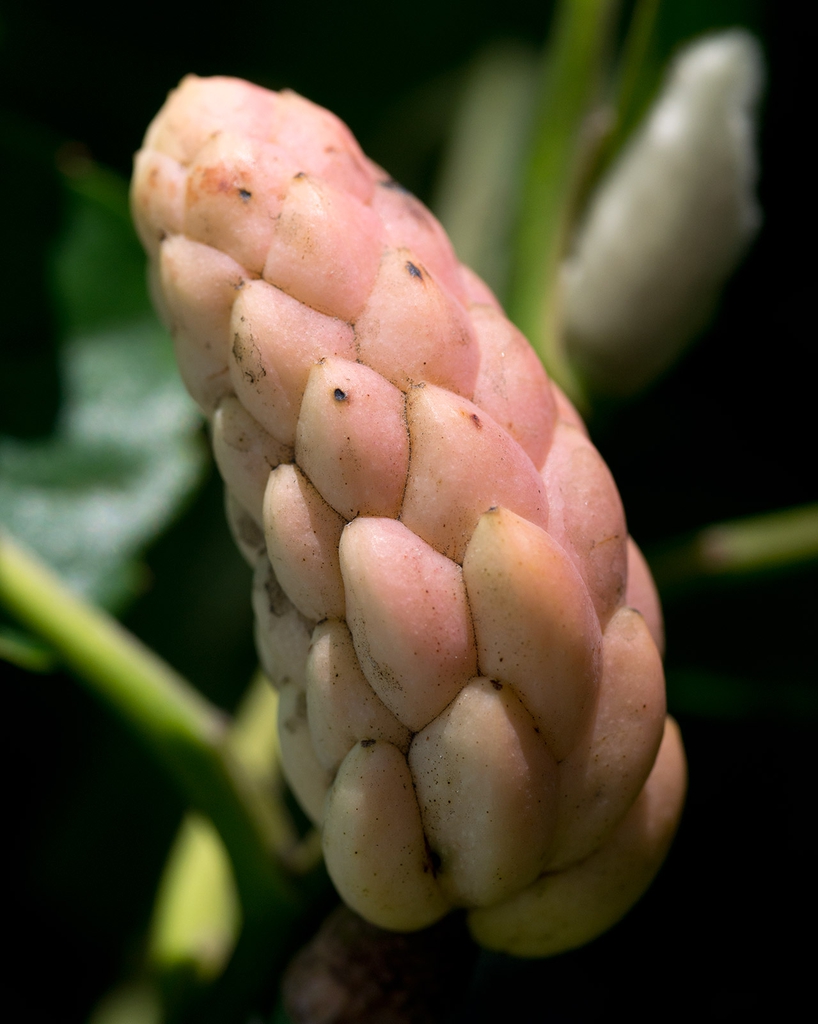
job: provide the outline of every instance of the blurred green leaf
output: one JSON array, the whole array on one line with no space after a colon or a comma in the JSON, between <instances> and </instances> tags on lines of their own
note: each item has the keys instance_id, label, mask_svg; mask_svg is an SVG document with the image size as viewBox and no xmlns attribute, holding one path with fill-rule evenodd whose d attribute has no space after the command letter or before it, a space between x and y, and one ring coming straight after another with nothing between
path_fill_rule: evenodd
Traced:
<instances>
[{"instance_id":1,"label":"blurred green leaf","mask_svg":"<svg viewBox=\"0 0 818 1024\"><path fill-rule=\"evenodd\" d=\"M162 1024L163 1014L159 995L150 982L141 980L124 983L106 996L94 1010L88 1024Z\"/></svg>"},{"instance_id":2,"label":"blurred green leaf","mask_svg":"<svg viewBox=\"0 0 818 1024\"><path fill-rule=\"evenodd\" d=\"M199 479L205 456L198 436L199 418L176 375L166 337L154 322L137 321L120 328L74 338L65 347L62 358L66 398L54 436L40 442L0 438L0 518L10 531L43 557L80 595L109 607L120 604L137 587L139 574L134 558L147 542L160 532Z\"/></svg>"},{"instance_id":3,"label":"blurred green leaf","mask_svg":"<svg viewBox=\"0 0 818 1024\"><path fill-rule=\"evenodd\" d=\"M280 1000L275 1007L272 1017L270 1019L270 1024L293 1024L292 1020L285 1009L283 1004Z\"/></svg>"},{"instance_id":4,"label":"blurred green leaf","mask_svg":"<svg viewBox=\"0 0 818 1024\"><path fill-rule=\"evenodd\" d=\"M69 217L53 259L53 299L65 339L59 356L63 398L54 433L46 439L24 440L0 436L0 519L11 532L40 555L83 597L109 607L118 607L139 588L140 577L137 558L144 546L161 532L200 479L206 458L199 435L200 417L178 378L169 339L149 310L144 280L144 259L129 221L126 184L118 177L93 165L87 158L69 153L62 162L69 191Z\"/></svg>"},{"instance_id":5,"label":"blurred green leaf","mask_svg":"<svg viewBox=\"0 0 818 1024\"><path fill-rule=\"evenodd\" d=\"M57 160L67 192L66 201L67 210L65 227L54 249L52 261L52 287L59 323L66 337L152 315L146 287L144 254L131 224L127 183L115 173L94 163L79 146L68 146L59 151Z\"/></svg>"},{"instance_id":6,"label":"blurred green leaf","mask_svg":"<svg viewBox=\"0 0 818 1024\"><path fill-rule=\"evenodd\" d=\"M818 687L788 682L766 682L723 675L705 670L672 670L667 674L668 706L671 713L719 719L769 718L781 722L792 722L807 725L818 721Z\"/></svg>"}]
</instances>

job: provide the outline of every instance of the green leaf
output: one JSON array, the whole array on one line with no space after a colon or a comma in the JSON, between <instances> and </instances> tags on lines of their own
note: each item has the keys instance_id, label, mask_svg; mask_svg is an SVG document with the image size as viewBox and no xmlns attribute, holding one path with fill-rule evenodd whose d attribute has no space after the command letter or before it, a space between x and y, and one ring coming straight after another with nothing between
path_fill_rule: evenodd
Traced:
<instances>
[{"instance_id":1,"label":"green leaf","mask_svg":"<svg viewBox=\"0 0 818 1024\"><path fill-rule=\"evenodd\" d=\"M164 1017L159 994L152 982L143 979L121 983L104 997L94 1010L87 1024L162 1024Z\"/></svg>"},{"instance_id":2,"label":"green leaf","mask_svg":"<svg viewBox=\"0 0 818 1024\"><path fill-rule=\"evenodd\" d=\"M52 289L60 324L66 337L152 315L146 288L145 256L131 224L127 183L115 173L95 164L84 155L69 150L58 159L66 189L66 224L52 255Z\"/></svg>"},{"instance_id":3,"label":"green leaf","mask_svg":"<svg viewBox=\"0 0 818 1024\"><path fill-rule=\"evenodd\" d=\"M292 1020L284 1007L283 1003L280 999L270 1019L270 1024L293 1024Z\"/></svg>"},{"instance_id":4,"label":"green leaf","mask_svg":"<svg viewBox=\"0 0 818 1024\"><path fill-rule=\"evenodd\" d=\"M207 459L200 435L201 418L179 380L168 337L150 312L144 284L144 259L129 220L125 182L81 157L68 162L69 214L66 229L56 247L53 263L53 297L64 338L59 357L63 401L53 435L45 439L23 440L0 436L0 519L8 530L49 563L79 595L110 608L119 607L139 589L139 554L164 528L200 480Z\"/></svg>"},{"instance_id":5,"label":"green leaf","mask_svg":"<svg viewBox=\"0 0 818 1024\"><path fill-rule=\"evenodd\" d=\"M199 436L199 417L176 375L165 334L152 321L141 321L116 329L71 339L63 351L63 371L66 400L54 436L42 441L0 440L0 517L8 529L52 565L78 594L109 607L119 605L138 585L137 553L154 537L159 534L199 479L205 457Z\"/></svg>"}]
</instances>

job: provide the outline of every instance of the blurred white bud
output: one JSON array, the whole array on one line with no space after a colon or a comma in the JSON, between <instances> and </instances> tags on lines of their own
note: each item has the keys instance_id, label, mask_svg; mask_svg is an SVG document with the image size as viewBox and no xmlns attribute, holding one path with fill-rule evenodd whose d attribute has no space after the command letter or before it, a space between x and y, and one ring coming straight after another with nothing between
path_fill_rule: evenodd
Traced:
<instances>
[{"instance_id":1,"label":"blurred white bud","mask_svg":"<svg viewBox=\"0 0 818 1024\"><path fill-rule=\"evenodd\" d=\"M598 187L563 271L566 346L596 390L621 395L635 393L668 367L708 319L720 290L760 225L762 215L754 195L757 170L754 143L754 110L764 77L759 44L742 29L705 37L684 49L672 64L664 88L636 134Z\"/></svg>"}]
</instances>

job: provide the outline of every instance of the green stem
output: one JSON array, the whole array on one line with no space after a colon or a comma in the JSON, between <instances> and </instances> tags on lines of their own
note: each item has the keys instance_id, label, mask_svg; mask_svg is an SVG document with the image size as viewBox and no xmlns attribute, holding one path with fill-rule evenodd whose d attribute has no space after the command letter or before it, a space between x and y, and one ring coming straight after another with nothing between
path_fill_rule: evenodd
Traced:
<instances>
[{"instance_id":1,"label":"green stem","mask_svg":"<svg viewBox=\"0 0 818 1024\"><path fill-rule=\"evenodd\" d=\"M468 74L445 159L439 176L433 208L443 224L461 261L477 272L503 303L507 296L511 235L519 199L517 192L531 129L532 100L539 81L539 54L527 48L501 43L486 48L474 62Z\"/></svg>"},{"instance_id":2,"label":"green stem","mask_svg":"<svg viewBox=\"0 0 818 1024\"><path fill-rule=\"evenodd\" d=\"M274 823L262 797L228 751L225 717L159 658L107 614L76 597L50 570L0 531L0 600L22 623L44 638L86 685L135 731L161 762L192 806L210 817L220 833L232 860L245 921L264 919L277 911L294 912L296 901L294 890L275 859L276 836Z\"/></svg>"},{"instance_id":3,"label":"green stem","mask_svg":"<svg viewBox=\"0 0 818 1024\"><path fill-rule=\"evenodd\" d=\"M652 46L661 0L637 0L624 44L617 74L616 103L617 118L615 130L611 137L612 148L617 148L622 139L621 132L629 129L632 125L637 104L639 82L645 71L645 65Z\"/></svg>"},{"instance_id":4,"label":"green stem","mask_svg":"<svg viewBox=\"0 0 818 1024\"><path fill-rule=\"evenodd\" d=\"M781 568L815 560L818 556L818 503L713 525L693 535L672 542L651 554L650 563L658 586L663 590L718 578L738 578L761 571Z\"/></svg>"},{"instance_id":5,"label":"green stem","mask_svg":"<svg viewBox=\"0 0 818 1024\"><path fill-rule=\"evenodd\" d=\"M58 663L53 651L50 650L38 640L18 631L9 629L0 623L0 660L4 660L30 672L45 673L53 672L57 667Z\"/></svg>"},{"instance_id":6,"label":"green stem","mask_svg":"<svg viewBox=\"0 0 818 1024\"><path fill-rule=\"evenodd\" d=\"M611 163L618 155L644 113L651 91L645 89L645 80L651 77L650 59L655 47L655 34L661 0L636 0L626 35L611 83L609 114L611 119L592 154L578 190L578 205L582 206L604 175Z\"/></svg>"},{"instance_id":7,"label":"green stem","mask_svg":"<svg viewBox=\"0 0 818 1024\"><path fill-rule=\"evenodd\" d=\"M521 210L516 245L510 307L511 316L537 350L551 376L580 404L585 404L583 386L565 356L562 346L559 304L559 268L565 250L577 185L582 173L583 127L597 93L619 0L561 0L556 13L552 37L547 48L537 117L534 123L538 126L523 184Z\"/></svg>"}]
</instances>

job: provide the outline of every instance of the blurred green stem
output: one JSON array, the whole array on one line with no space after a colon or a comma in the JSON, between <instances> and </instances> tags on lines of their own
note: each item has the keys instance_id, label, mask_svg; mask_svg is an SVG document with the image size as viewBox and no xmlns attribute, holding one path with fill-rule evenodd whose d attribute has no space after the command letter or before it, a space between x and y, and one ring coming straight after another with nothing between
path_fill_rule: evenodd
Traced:
<instances>
[{"instance_id":1,"label":"blurred green stem","mask_svg":"<svg viewBox=\"0 0 818 1024\"><path fill-rule=\"evenodd\" d=\"M649 559L658 587L663 590L716 578L740 577L759 572L808 562L818 558L818 503L712 525L693 535L674 541L651 554Z\"/></svg>"},{"instance_id":2,"label":"blurred green stem","mask_svg":"<svg viewBox=\"0 0 818 1024\"><path fill-rule=\"evenodd\" d=\"M19 631L10 629L0 623L0 660L4 660L28 671L47 673L52 672L57 668L58 662L53 652L39 641Z\"/></svg>"},{"instance_id":3,"label":"blurred green stem","mask_svg":"<svg viewBox=\"0 0 818 1024\"><path fill-rule=\"evenodd\" d=\"M631 128L637 104L639 81L644 72L644 67L651 49L661 0L637 0L623 47L617 73L615 104L616 108L616 124L610 139L611 148L617 149L623 140L621 133Z\"/></svg>"},{"instance_id":4,"label":"blurred green stem","mask_svg":"<svg viewBox=\"0 0 818 1024\"><path fill-rule=\"evenodd\" d=\"M51 571L0 531L0 600L23 624L44 638L94 694L106 703L144 741L167 770L191 805L213 820L231 857L245 923L265 921L275 913L294 914L297 903L294 889L278 863L274 852L279 844L275 820L260 791L252 783L228 749L225 717L159 658L104 612L89 605L71 593Z\"/></svg>"},{"instance_id":5,"label":"blurred green stem","mask_svg":"<svg viewBox=\"0 0 818 1024\"><path fill-rule=\"evenodd\" d=\"M480 275L503 303L507 297L511 235L518 205L521 170L531 132L532 99L539 80L539 54L524 46L501 43L485 47L472 63L467 73L455 123L437 185L434 209L444 226L460 259Z\"/></svg>"},{"instance_id":6,"label":"blurred green stem","mask_svg":"<svg viewBox=\"0 0 818 1024\"><path fill-rule=\"evenodd\" d=\"M230 860L221 839L209 819L191 811L184 817L164 869L153 913L147 957L152 970L162 975L188 969L203 983L219 976L234 948L241 918ZM304 874L317 866L322 852L314 829L302 841L285 806L277 723L278 695L260 670L252 681L237 710L228 735L229 748L248 775L267 794L269 806L276 817L276 833L279 838L278 858L294 874Z\"/></svg>"},{"instance_id":7,"label":"blurred green stem","mask_svg":"<svg viewBox=\"0 0 818 1024\"><path fill-rule=\"evenodd\" d=\"M520 215L516 241L510 305L511 317L536 348L549 373L579 405L585 405L583 387L566 359L561 344L559 300L559 267L565 248L583 162L586 120L599 88L619 4L617 0L562 0L556 11L551 38L546 50L540 96L535 120L536 130L523 183Z\"/></svg>"},{"instance_id":8,"label":"blurred green stem","mask_svg":"<svg viewBox=\"0 0 818 1024\"><path fill-rule=\"evenodd\" d=\"M644 115L648 96L652 95L652 90L646 90L645 82L651 80L655 45L655 34L661 0L636 0L625 37L609 87L604 106L600 107L600 122L595 146L592 145L582 168L575 195L575 209L582 207L619 153Z\"/></svg>"}]
</instances>

